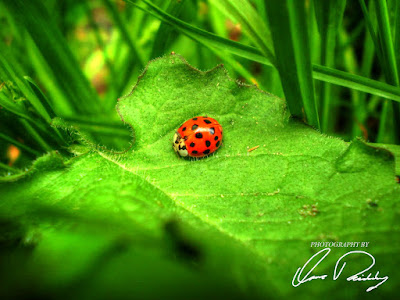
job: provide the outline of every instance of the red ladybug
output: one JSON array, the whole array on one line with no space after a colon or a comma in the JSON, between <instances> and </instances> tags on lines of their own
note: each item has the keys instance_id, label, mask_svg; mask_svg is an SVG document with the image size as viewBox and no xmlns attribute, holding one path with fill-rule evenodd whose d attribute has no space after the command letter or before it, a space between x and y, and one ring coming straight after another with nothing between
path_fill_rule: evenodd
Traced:
<instances>
[{"instance_id":1,"label":"red ladybug","mask_svg":"<svg viewBox=\"0 0 400 300\"><path fill-rule=\"evenodd\" d=\"M222 140L222 132L223 134L222 126L215 119L208 117L197 116L183 123L176 132L173 138L173 148L181 157L204 157L216 151L221 146Z\"/></svg>"}]
</instances>

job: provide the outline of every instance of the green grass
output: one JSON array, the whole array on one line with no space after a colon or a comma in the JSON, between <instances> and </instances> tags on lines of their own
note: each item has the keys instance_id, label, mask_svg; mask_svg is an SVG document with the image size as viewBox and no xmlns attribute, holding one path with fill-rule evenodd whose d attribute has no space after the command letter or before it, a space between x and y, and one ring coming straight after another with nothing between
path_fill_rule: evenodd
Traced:
<instances>
[{"instance_id":1,"label":"green grass","mask_svg":"<svg viewBox=\"0 0 400 300\"><path fill-rule=\"evenodd\" d=\"M72 1L50 2L45 6L39 2L6 1L2 6L3 38L2 50L1 81L13 83L32 109L13 104L2 94L0 100L9 117L24 118L31 133L37 131L37 127L49 127L50 120L56 116L99 120L118 119L113 109L117 98L126 93L148 60L172 51L184 54L187 59L201 68L206 69L223 62L234 78L258 85L264 89L286 99L291 113L323 132L337 135L349 141L360 135L371 142L398 143L400 89L398 85L398 66L399 18L390 18L385 1L370 1L368 5L363 1L285 2L280 3L255 1L254 6L247 0L196 2L183 1L179 2L135 1L119 2L118 6L112 0L77 3ZM43 152L51 149L46 144L64 145L66 141L58 132L51 142L37 133L32 136ZM230 39L233 29L227 28L227 22L240 25L237 40ZM32 110L43 117L43 124L35 123ZM104 92L93 88L93 82L100 79ZM109 141L110 147L121 148L123 143ZM16 139L20 132L6 132L10 138ZM21 84L25 75L30 77L29 83ZM96 20L95 12L102 15L104 20ZM51 16L50 9L58 12ZM55 129L48 128L47 133Z\"/></svg>"},{"instance_id":2,"label":"green grass","mask_svg":"<svg viewBox=\"0 0 400 300\"><path fill-rule=\"evenodd\" d=\"M314 83L312 77L312 71L308 29L306 20L305 3L298 1L277 1L275 2L267 2L267 10L270 24L277 62L277 66L280 76L287 104L291 113L296 116L300 117L316 128L320 129L320 124L317 105L314 93Z\"/></svg>"}]
</instances>

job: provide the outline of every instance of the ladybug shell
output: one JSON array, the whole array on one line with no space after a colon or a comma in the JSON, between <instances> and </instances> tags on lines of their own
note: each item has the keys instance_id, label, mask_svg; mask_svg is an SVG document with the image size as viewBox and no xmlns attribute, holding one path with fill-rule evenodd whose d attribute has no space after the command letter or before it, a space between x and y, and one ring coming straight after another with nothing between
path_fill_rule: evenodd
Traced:
<instances>
[{"instance_id":1,"label":"ladybug shell","mask_svg":"<svg viewBox=\"0 0 400 300\"><path fill-rule=\"evenodd\" d=\"M174 146L174 148L181 156L198 157L204 157L216 151L221 146L223 133L222 126L214 118L198 116L184 122L178 130L176 134L178 141L174 138L174 144L179 145L179 139L183 139L180 143L184 142L185 146L179 148L187 151L178 151Z\"/></svg>"}]
</instances>

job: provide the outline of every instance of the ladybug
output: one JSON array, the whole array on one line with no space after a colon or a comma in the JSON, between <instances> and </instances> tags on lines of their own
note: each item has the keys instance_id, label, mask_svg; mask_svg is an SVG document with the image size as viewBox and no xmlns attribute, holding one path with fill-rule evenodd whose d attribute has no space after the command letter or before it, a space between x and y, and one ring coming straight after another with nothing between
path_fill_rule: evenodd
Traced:
<instances>
[{"instance_id":1,"label":"ladybug","mask_svg":"<svg viewBox=\"0 0 400 300\"><path fill-rule=\"evenodd\" d=\"M197 116L183 123L176 132L173 138L173 147L176 153L183 157L203 157L213 153L221 146L223 130L221 125L215 119L205 116Z\"/></svg>"}]
</instances>

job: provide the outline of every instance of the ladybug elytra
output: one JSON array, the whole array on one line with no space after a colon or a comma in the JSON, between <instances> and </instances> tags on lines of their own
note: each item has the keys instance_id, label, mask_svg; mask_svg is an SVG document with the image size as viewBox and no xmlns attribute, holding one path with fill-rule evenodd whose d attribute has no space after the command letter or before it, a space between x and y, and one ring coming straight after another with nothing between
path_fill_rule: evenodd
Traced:
<instances>
[{"instance_id":1,"label":"ladybug elytra","mask_svg":"<svg viewBox=\"0 0 400 300\"><path fill-rule=\"evenodd\" d=\"M173 138L173 147L176 153L183 157L204 157L216 151L221 146L222 140L222 126L215 119L204 116L197 116L183 123L176 132Z\"/></svg>"}]
</instances>

